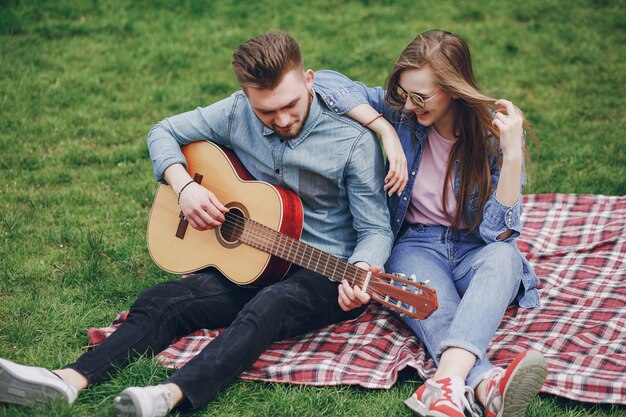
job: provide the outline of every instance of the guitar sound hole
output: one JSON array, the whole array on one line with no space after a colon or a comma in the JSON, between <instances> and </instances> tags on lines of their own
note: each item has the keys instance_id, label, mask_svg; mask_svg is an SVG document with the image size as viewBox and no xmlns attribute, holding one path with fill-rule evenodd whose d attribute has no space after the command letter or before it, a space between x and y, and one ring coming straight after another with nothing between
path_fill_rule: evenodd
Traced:
<instances>
[{"instance_id":1,"label":"guitar sound hole","mask_svg":"<svg viewBox=\"0 0 626 417\"><path fill-rule=\"evenodd\" d=\"M225 215L226 220L225 221L220 228L220 234L223 240L228 243L237 243L243 231L244 213L237 208L230 207L230 211Z\"/></svg>"}]
</instances>

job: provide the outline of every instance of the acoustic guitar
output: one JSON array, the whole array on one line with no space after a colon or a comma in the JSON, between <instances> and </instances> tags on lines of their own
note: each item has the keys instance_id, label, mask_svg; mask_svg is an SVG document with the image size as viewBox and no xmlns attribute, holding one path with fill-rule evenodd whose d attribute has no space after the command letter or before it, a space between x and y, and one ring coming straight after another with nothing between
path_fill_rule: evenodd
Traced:
<instances>
[{"instance_id":1,"label":"acoustic guitar","mask_svg":"<svg viewBox=\"0 0 626 417\"><path fill-rule=\"evenodd\" d=\"M158 266L169 272L183 274L214 266L229 279L239 285L253 284L257 286L269 285L282 279L293 264L318 273L339 282L345 279L352 285L358 285L377 302L400 313L419 319L427 318L438 307L436 292L424 283L400 274L372 273L300 241L303 222L302 203L296 194L285 188L254 180L232 151L210 142L195 142L181 148L188 164L188 171L195 181L211 190L229 210L222 225L214 230L200 231L192 228L185 219L178 205L176 193L168 186L160 184L157 189L148 224L147 239L150 255Z\"/></svg>"}]
</instances>

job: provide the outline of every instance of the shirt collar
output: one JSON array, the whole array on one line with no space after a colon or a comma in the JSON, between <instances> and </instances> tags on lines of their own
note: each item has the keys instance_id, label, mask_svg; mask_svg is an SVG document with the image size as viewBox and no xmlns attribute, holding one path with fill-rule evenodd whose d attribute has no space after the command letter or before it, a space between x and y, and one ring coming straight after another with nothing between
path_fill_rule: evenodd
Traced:
<instances>
[{"instance_id":1,"label":"shirt collar","mask_svg":"<svg viewBox=\"0 0 626 417\"><path fill-rule=\"evenodd\" d=\"M286 141L290 148L295 148L307 138L310 133L311 133L318 123L322 114L322 109L318 97L313 90L313 98L310 109L308 117L300 134L298 137ZM262 124L263 128L262 132L263 136L267 136L271 135L275 133L272 129Z\"/></svg>"}]
</instances>

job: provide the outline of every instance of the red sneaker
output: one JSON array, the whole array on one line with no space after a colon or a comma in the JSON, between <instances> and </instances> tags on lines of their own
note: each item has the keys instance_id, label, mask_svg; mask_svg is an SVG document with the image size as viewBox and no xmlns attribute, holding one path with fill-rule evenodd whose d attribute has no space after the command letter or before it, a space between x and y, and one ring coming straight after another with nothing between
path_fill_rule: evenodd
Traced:
<instances>
[{"instance_id":1,"label":"red sneaker","mask_svg":"<svg viewBox=\"0 0 626 417\"><path fill-rule=\"evenodd\" d=\"M405 401L405 404L415 413L421 416L434 417L465 417L464 408L468 406L465 396L466 389L463 380L458 377L451 377L438 380L429 379L415 391L415 393Z\"/></svg>"},{"instance_id":2,"label":"red sneaker","mask_svg":"<svg viewBox=\"0 0 626 417\"><path fill-rule=\"evenodd\" d=\"M533 350L528 350L517 355L506 371L501 368L495 368L485 377L488 381L485 393L485 411L486 417L524 417L529 402L537 395L544 383L547 375L547 367L545 358L540 352Z\"/></svg>"}]
</instances>

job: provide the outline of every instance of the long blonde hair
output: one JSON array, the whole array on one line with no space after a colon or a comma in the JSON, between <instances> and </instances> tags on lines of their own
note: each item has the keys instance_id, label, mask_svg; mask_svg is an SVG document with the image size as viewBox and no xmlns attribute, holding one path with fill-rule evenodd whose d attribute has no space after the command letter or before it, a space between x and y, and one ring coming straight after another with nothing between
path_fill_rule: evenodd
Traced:
<instances>
[{"instance_id":1,"label":"long blonde hair","mask_svg":"<svg viewBox=\"0 0 626 417\"><path fill-rule=\"evenodd\" d=\"M501 165L501 156L499 150L499 132L492 127L495 99L482 92L477 85L473 71L469 47L461 38L449 32L441 30L430 30L417 36L403 51L398 58L390 75L387 85L386 101L401 111L406 103L396 92L401 73L408 69L418 69L428 65L432 70L435 84L455 98L453 102L455 117L453 129L457 139L451 151L445 178L453 179L456 160L460 161L460 183L456 213L451 217L447 212L446 197L450 181L445 181L442 204L453 227L458 228L462 222L472 230L479 224L482 212L492 190L489 157L496 158ZM477 217L471 220L465 209L469 203L471 193L475 188L478 193ZM524 127L537 141L525 120ZM490 136L496 139L495 143L490 140Z\"/></svg>"}]
</instances>

